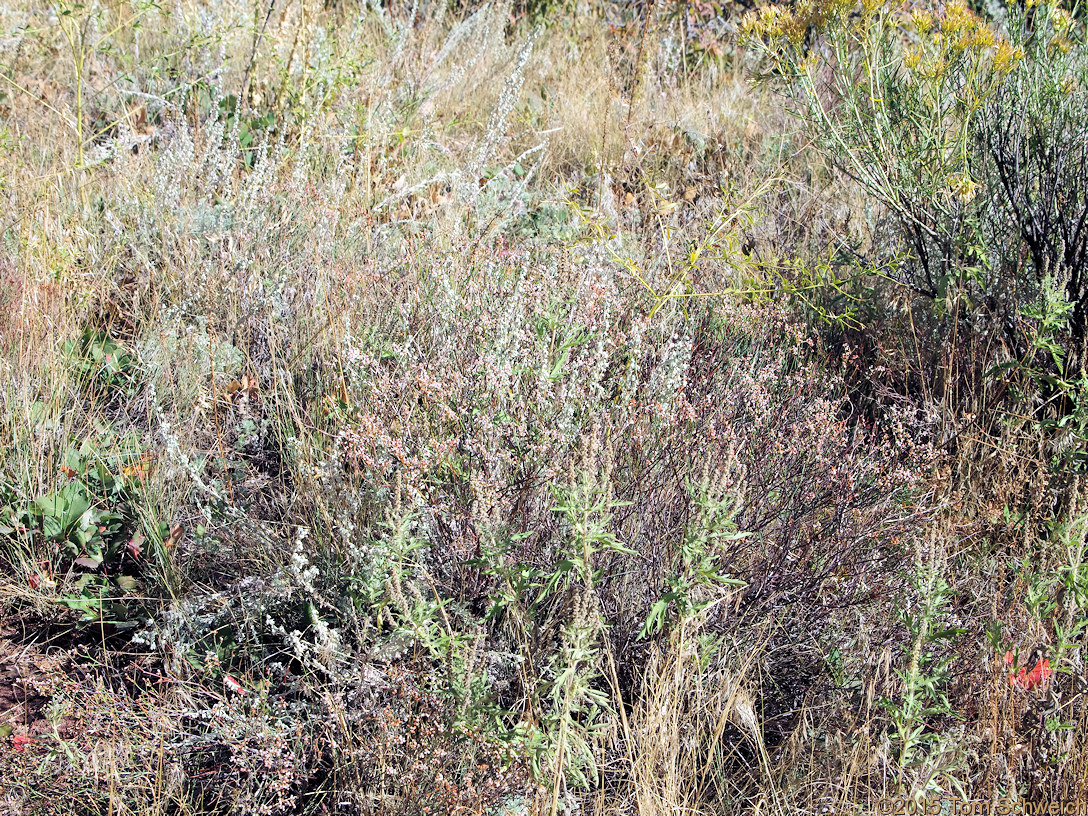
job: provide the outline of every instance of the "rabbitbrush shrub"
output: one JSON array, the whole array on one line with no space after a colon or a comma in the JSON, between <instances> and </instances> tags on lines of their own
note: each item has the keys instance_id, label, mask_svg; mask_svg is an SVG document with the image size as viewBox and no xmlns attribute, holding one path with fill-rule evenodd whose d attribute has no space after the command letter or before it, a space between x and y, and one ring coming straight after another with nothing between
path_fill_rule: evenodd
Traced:
<instances>
[{"instance_id":1,"label":"rabbitbrush shrub","mask_svg":"<svg viewBox=\"0 0 1088 816\"><path fill-rule=\"evenodd\" d=\"M903 350L892 367L915 370L902 381L947 415L966 410L975 413L986 428L1000 410L1026 411L1046 429L1056 468L1084 470L1086 324L1085 254L1088 249L1088 177L1084 160L1088 133L1088 62L1082 21L1056 3L1011 4L1002 20L988 24L961 2L951 2L935 12L880 3L828 1L769 7L747 18L745 29L766 70L821 154L834 169L853 180L875 208L884 240L867 252L838 252L838 264L849 270L863 326L861 345L898 345L881 327L896 326ZM942 433L949 442L951 422Z\"/></svg>"}]
</instances>

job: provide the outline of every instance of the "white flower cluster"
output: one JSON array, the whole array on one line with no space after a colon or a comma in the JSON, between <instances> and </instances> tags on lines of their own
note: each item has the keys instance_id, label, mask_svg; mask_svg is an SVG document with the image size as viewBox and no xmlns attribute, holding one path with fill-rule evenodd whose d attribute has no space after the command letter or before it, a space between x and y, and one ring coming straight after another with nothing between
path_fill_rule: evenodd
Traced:
<instances>
[{"instance_id":1,"label":"white flower cluster","mask_svg":"<svg viewBox=\"0 0 1088 816\"><path fill-rule=\"evenodd\" d=\"M295 547L293 551L289 567L289 571L300 589L312 596L315 592L314 581L320 576L320 570L316 565L312 565L305 551L304 542L309 534L308 528L301 526L296 531Z\"/></svg>"},{"instance_id":2,"label":"white flower cluster","mask_svg":"<svg viewBox=\"0 0 1088 816\"><path fill-rule=\"evenodd\" d=\"M655 369L650 384L650 393L653 398L666 404L673 399L681 385L691 357L693 346L691 338L674 333L661 350L659 364Z\"/></svg>"}]
</instances>

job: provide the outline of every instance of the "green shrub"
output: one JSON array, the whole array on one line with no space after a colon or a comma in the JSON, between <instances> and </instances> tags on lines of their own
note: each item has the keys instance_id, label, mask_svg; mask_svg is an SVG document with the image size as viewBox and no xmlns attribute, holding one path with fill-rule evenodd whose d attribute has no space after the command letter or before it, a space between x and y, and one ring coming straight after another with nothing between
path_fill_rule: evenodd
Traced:
<instances>
[{"instance_id":1,"label":"green shrub","mask_svg":"<svg viewBox=\"0 0 1088 816\"><path fill-rule=\"evenodd\" d=\"M947 411L977 410L983 404L1010 406L1009 396L1047 428L1059 466L1084 464L1081 454L1063 453L1084 447L1086 310L1085 261L1088 256L1088 63L1081 25L1055 3L1012 7L1001 30L985 23L962 2L950 2L937 14L917 8L909 13L881 3L801 2L791 9L769 7L746 18L745 31L821 156L879 206L882 218L874 251L839 254L841 264L859 271L857 295L870 345L895 344L893 332L914 341L901 362L916 369L915 387ZM926 304L918 324L900 319L905 292L908 312Z\"/></svg>"},{"instance_id":2,"label":"green shrub","mask_svg":"<svg viewBox=\"0 0 1088 816\"><path fill-rule=\"evenodd\" d=\"M48 595L56 587L59 603L82 613L82 621L105 620L122 625L129 615L124 597L135 592L148 557L136 510L141 461L136 453L123 458L129 463L113 471L96 445L88 440L64 454L59 476L61 482L52 490L31 500L21 500L10 490L0 494L6 501L0 508L0 546L9 563L19 564L27 585Z\"/></svg>"}]
</instances>

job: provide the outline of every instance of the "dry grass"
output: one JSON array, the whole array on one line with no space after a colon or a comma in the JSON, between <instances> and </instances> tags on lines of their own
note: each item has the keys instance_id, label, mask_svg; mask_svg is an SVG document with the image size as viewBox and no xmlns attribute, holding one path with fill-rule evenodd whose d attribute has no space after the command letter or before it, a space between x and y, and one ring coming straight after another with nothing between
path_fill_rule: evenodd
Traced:
<instances>
[{"instance_id":1,"label":"dry grass","mask_svg":"<svg viewBox=\"0 0 1088 816\"><path fill-rule=\"evenodd\" d=\"M113 3L58 10L29 1L0 10L0 190L8 215L0 231L0 796L11 813L576 813L867 812L891 795L1069 800L1085 793L1087 713L1083 695L1084 526L1076 506L1056 521L1041 445L1029 426L970 423L957 448L942 443L939 415L911 389L911 363L889 346L884 368L805 323L820 295L804 283L835 235L879 242L857 193L808 154L779 104L753 85L740 47L691 68L692 43L668 8L612 30L586 7L535 29L507 5L452 11L306 2L259 7L225 0L160 7ZM1044 690L1011 685L1004 652L1041 645L1056 673Z\"/></svg>"}]
</instances>

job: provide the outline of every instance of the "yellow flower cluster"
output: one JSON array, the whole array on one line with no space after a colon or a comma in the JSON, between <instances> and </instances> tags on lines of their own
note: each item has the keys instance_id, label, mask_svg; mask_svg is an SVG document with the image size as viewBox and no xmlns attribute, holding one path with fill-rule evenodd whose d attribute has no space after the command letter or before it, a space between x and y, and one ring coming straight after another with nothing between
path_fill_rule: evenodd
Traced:
<instances>
[{"instance_id":1,"label":"yellow flower cluster","mask_svg":"<svg viewBox=\"0 0 1088 816\"><path fill-rule=\"evenodd\" d=\"M924 79L938 79L945 73L947 66L946 60L940 53L928 54L922 49L917 47L908 47L904 53L903 61L906 68Z\"/></svg>"},{"instance_id":2,"label":"yellow flower cluster","mask_svg":"<svg viewBox=\"0 0 1088 816\"><path fill-rule=\"evenodd\" d=\"M1068 34L1073 29L1074 19L1070 12L1057 6L1053 6L1049 11L1049 15L1050 23L1058 34L1063 36Z\"/></svg>"},{"instance_id":3,"label":"yellow flower cluster","mask_svg":"<svg viewBox=\"0 0 1088 816\"><path fill-rule=\"evenodd\" d=\"M940 34L950 49L957 52L970 51L980 51L993 46L997 40L993 32L978 15L973 12L963 0L953 0L946 5L939 19Z\"/></svg>"},{"instance_id":4,"label":"yellow flower cluster","mask_svg":"<svg viewBox=\"0 0 1088 816\"><path fill-rule=\"evenodd\" d=\"M745 36L770 42L785 40L796 45L802 44L807 33L813 29L817 31L824 29L829 20L850 13L856 6L856 0L801 0L789 8L778 5L769 5L746 15L741 24L741 30ZM877 0L862 0L863 11L867 14L881 5Z\"/></svg>"},{"instance_id":5,"label":"yellow flower cluster","mask_svg":"<svg viewBox=\"0 0 1088 816\"><path fill-rule=\"evenodd\" d=\"M966 204L973 200L977 194L979 186L967 173L961 172L957 172L949 175L947 179L948 184L953 196L961 202Z\"/></svg>"},{"instance_id":6,"label":"yellow flower cluster","mask_svg":"<svg viewBox=\"0 0 1088 816\"><path fill-rule=\"evenodd\" d=\"M964 0L951 0L944 8L941 14L940 23L941 30L948 35L954 36L971 32L978 27L984 25L982 21L969 7Z\"/></svg>"},{"instance_id":7,"label":"yellow flower cluster","mask_svg":"<svg viewBox=\"0 0 1088 816\"><path fill-rule=\"evenodd\" d=\"M1009 42L996 33L962 0L951 0L937 16L927 10L913 10L909 17L910 23L921 39L918 45L907 48L904 54L904 65L911 71L924 78L938 79L954 61L963 58L979 61L983 60L987 54L991 55L993 69L999 76L1009 73L1024 55L1022 50L1011 46Z\"/></svg>"},{"instance_id":8,"label":"yellow flower cluster","mask_svg":"<svg viewBox=\"0 0 1088 816\"><path fill-rule=\"evenodd\" d=\"M992 58L992 65L995 72L1000 75L1008 74L1024 56L1023 50L1019 47L1013 48L1007 41L1002 39L998 44Z\"/></svg>"},{"instance_id":9,"label":"yellow flower cluster","mask_svg":"<svg viewBox=\"0 0 1088 816\"><path fill-rule=\"evenodd\" d=\"M916 10L911 13L911 20L917 32L921 35L925 35L932 31L936 23L934 16L929 10Z\"/></svg>"},{"instance_id":10,"label":"yellow flower cluster","mask_svg":"<svg viewBox=\"0 0 1088 816\"><path fill-rule=\"evenodd\" d=\"M875 20L873 14L888 5L877 0L860 0L860 14L857 0L801 0L789 6L774 4L749 13L742 22L742 31L747 38L762 41L765 47L778 51L777 58L796 59L798 55L788 56L785 52L803 44L810 32L822 33L837 22L853 26L907 25L919 35L914 45L904 45L903 64L911 73L924 80L939 80L963 61L981 68L989 58L994 75L1001 77L1012 71L1024 55L1022 50L1014 47L985 23L969 6L966 0L949 0L939 12L917 8L902 16L897 13ZM1072 25L1059 15L1054 26L1060 31L1063 25Z\"/></svg>"},{"instance_id":11,"label":"yellow flower cluster","mask_svg":"<svg viewBox=\"0 0 1088 816\"><path fill-rule=\"evenodd\" d=\"M751 12L742 20L741 29L745 36L772 42L784 39L796 44L802 43L810 22L799 10L792 10L775 5L765 6L757 11Z\"/></svg>"},{"instance_id":12,"label":"yellow flower cluster","mask_svg":"<svg viewBox=\"0 0 1088 816\"><path fill-rule=\"evenodd\" d=\"M1074 19L1068 11L1057 6L1053 6L1049 8L1048 17L1056 35L1053 41L1053 46L1063 53L1067 53L1073 48L1073 43L1070 38L1074 27Z\"/></svg>"}]
</instances>

